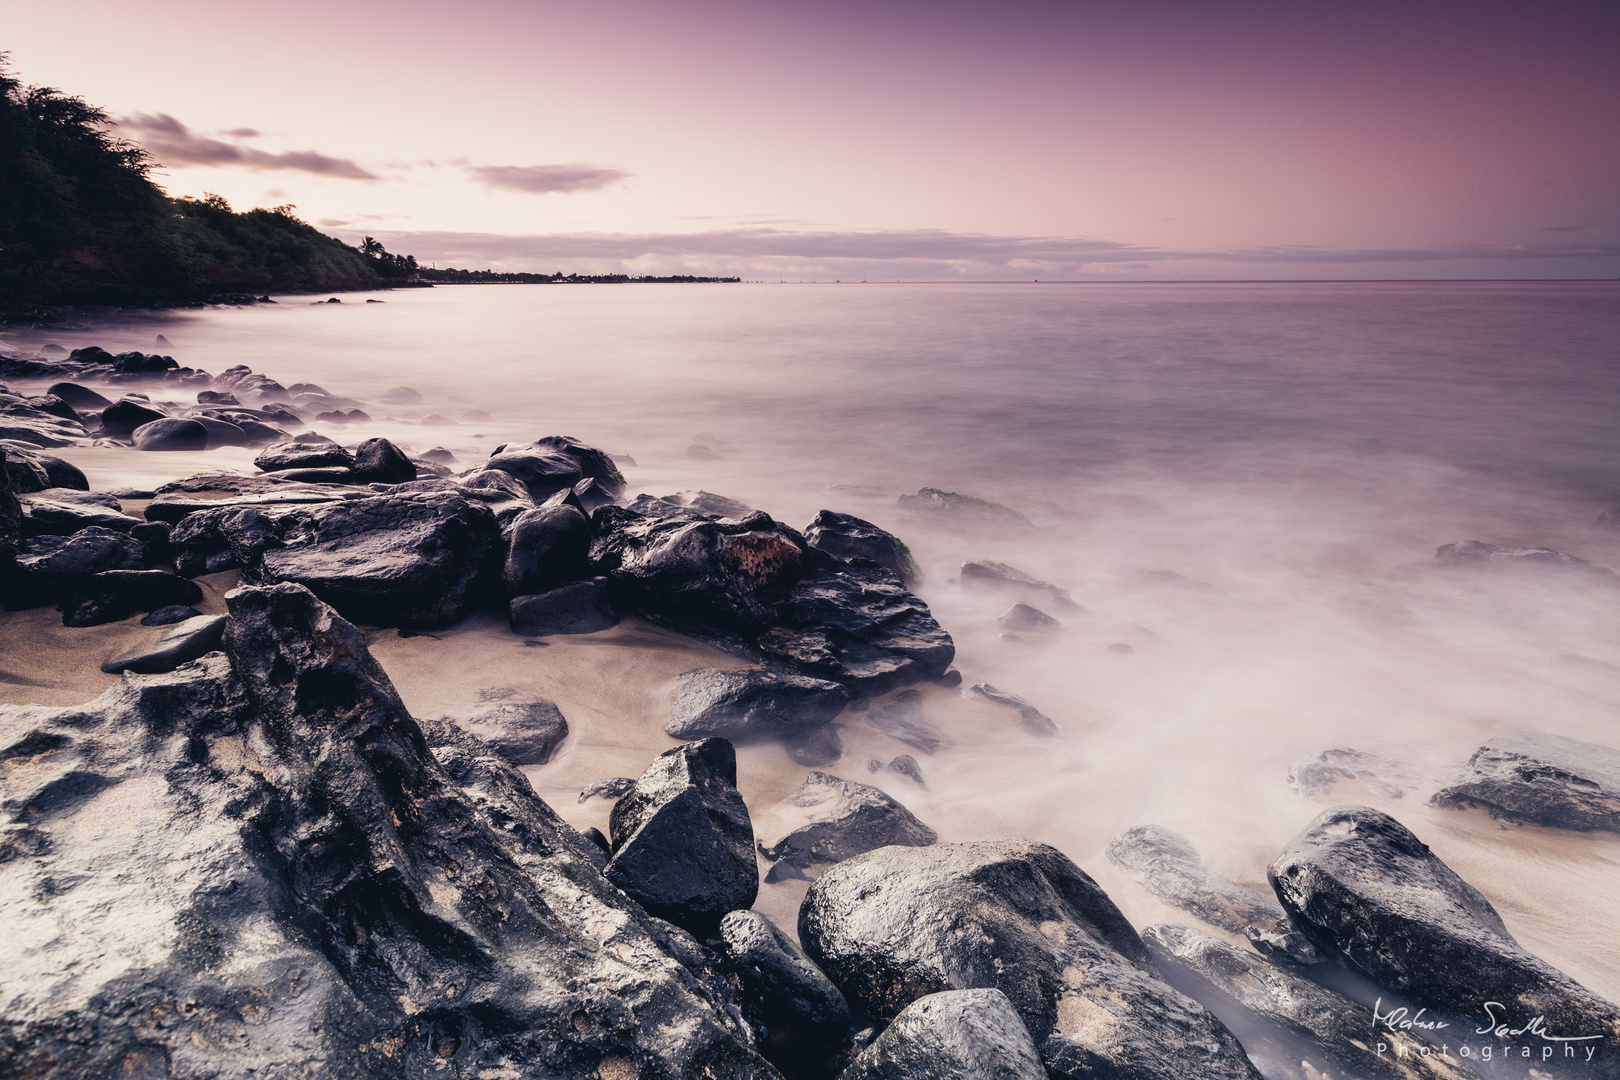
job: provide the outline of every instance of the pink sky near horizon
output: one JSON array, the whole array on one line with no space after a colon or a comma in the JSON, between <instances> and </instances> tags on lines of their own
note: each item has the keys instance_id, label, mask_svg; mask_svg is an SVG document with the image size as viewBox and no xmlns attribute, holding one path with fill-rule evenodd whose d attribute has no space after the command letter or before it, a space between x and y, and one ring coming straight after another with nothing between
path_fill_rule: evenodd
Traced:
<instances>
[{"instance_id":1,"label":"pink sky near horizon","mask_svg":"<svg viewBox=\"0 0 1620 1080\"><path fill-rule=\"evenodd\" d=\"M292 2L270 10L166 0L133 5L91 0L56 8L0 0L3 47L21 78L80 94L118 117L170 115L197 136L242 149L227 166L168 163L159 179L173 194L223 193L237 208L293 202L306 219L351 242L365 232L428 260L521 269L739 273L746 277L1620 277L1620 6L1595 4L1011 3L564 3L479 0L459 5ZM122 131L162 152L158 134L126 124ZM544 192L510 190L498 182L574 188ZM537 165L590 168L528 173Z\"/></svg>"}]
</instances>

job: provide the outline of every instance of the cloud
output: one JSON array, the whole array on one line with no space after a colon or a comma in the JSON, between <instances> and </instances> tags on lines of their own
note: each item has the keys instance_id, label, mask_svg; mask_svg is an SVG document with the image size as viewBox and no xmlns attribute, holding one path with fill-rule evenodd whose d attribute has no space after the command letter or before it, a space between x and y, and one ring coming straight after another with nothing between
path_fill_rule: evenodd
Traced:
<instances>
[{"instance_id":1,"label":"cloud","mask_svg":"<svg viewBox=\"0 0 1620 1080\"><path fill-rule=\"evenodd\" d=\"M630 176L628 172L616 168L575 163L571 164L532 166L468 166L468 171L480 182L491 188L531 194L566 193L597 190Z\"/></svg>"},{"instance_id":2,"label":"cloud","mask_svg":"<svg viewBox=\"0 0 1620 1080\"><path fill-rule=\"evenodd\" d=\"M929 230L790 230L750 226L690 233L571 233L518 236L481 233L398 232L382 237L389 247L444 266L539 271L735 274L739 276L862 280L967 280L1182 276L1246 277L1338 274L1342 276L1504 276L1510 266L1513 274L1613 275L1620 267L1620 243L1519 245L1470 244L1428 248L1337 249L1309 246L1283 246L1204 250L1179 250L1088 238L1009 236Z\"/></svg>"},{"instance_id":3,"label":"cloud","mask_svg":"<svg viewBox=\"0 0 1620 1080\"><path fill-rule=\"evenodd\" d=\"M344 179L373 180L379 177L350 160L331 157L314 151L268 152L197 135L172 116L161 113L136 115L118 120L119 126L134 131L136 140L166 166L189 165L211 167L237 167L255 170L291 170ZM253 129L239 128L225 133L249 138Z\"/></svg>"}]
</instances>

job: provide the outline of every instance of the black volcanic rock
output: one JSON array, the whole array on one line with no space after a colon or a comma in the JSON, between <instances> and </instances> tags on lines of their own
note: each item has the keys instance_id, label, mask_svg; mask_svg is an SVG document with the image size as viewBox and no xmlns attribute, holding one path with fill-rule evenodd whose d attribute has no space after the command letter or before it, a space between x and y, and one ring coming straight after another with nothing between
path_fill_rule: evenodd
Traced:
<instances>
[{"instance_id":1,"label":"black volcanic rock","mask_svg":"<svg viewBox=\"0 0 1620 1080\"><path fill-rule=\"evenodd\" d=\"M110 400L92 389L70 382L59 382L49 387L46 393L60 398L76 410L85 411L99 411L113 404Z\"/></svg>"},{"instance_id":2,"label":"black volcanic rock","mask_svg":"<svg viewBox=\"0 0 1620 1080\"><path fill-rule=\"evenodd\" d=\"M735 755L731 744L722 739L709 739L671 749L653 761L628 793L615 804L609 821L613 853L604 876L652 913L702 937L713 933L726 912L752 907L759 885L749 813L736 789Z\"/></svg>"},{"instance_id":3,"label":"black volcanic rock","mask_svg":"<svg viewBox=\"0 0 1620 1080\"><path fill-rule=\"evenodd\" d=\"M243 564L244 579L257 584L292 582L303 584L354 621L381 626L445 624L462 617L483 597L499 554L499 530L488 508L450 493L411 493L374 496L325 505L277 519L281 544L266 550L254 564Z\"/></svg>"},{"instance_id":4,"label":"black volcanic rock","mask_svg":"<svg viewBox=\"0 0 1620 1080\"><path fill-rule=\"evenodd\" d=\"M515 701L494 703L477 710L460 725L481 739L506 761L517 766L543 765L547 763L556 749L568 735L568 724L555 703L545 700L519 702Z\"/></svg>"},{"instance_id":5,"label":"black volcanic rock","mask_svg":"<svg viewBox=\"0 0 1620 1080\"><path fill-rule=\"evenodd\" d=\"M509 596L530 595L587 576L589 564L590 524L585 515L574 506L559 505L541 507L525 511L514 519L508 531L508 546L503 573L503 583Z\"/></svg>"},{"instance_id":6,"label":"black volcanic rock","mask_svg":"<svg viewBox=\"0 0 1620 1080\"><path fill-rule=\"evenodd\" d=\"M850 693L840 683L756 670L697 669L678 676L672 698L672 712L663 729L673 738L685 740L719 736L737 742L798 735L831 722L850 701Z\"/></svg>"},{"instance_id":7,"label":"black volcanic rock","mask_svg":"<svg viewBox=\"0 0 1620 1080\"><path fill-rule=\"evenodd\" d=\"M770 1039L793 1057L839 1045L847 1037L851 1016L842 994L788 936L758 912L738 910L726 914L719 926L720 949L740 977L744 987L744 1011L754 1025L764 1027Z\"/></svg>"},{"instance_id":8,"label":"black volcanic rock","mask_svg":"<svg viewBox=\"0 0 1620 1080\"><path fill-rule=\"evenodd\" d=\"M1274 897L1245 888L1209 872L1195 848L1184 837L1159 825L1131 827L1114 837L1105 848L1109 861L1135 875L1143 889L1205 922L1237 934L1246 934L1260 952L1294 964L1310 964L1323 959L1309 941L1289 924Z\"/></svg>"},{"instance_id":9,"label":"black volcanic rock","mask_svg":"<svg viewBox=\"0 0 1620 1080\"><path fill-rule=\"evenodd\" d=\"M594 633L618 624L619 618L611 603L606 578L596 578L589 581L571 583L537 594L514 597L508 604L509 624L515 633L532 637Z\"/></svg>"},{"instance_id":10,"label":"black volcanic rock","mask_svg":"<svg viewBox=\"0 0 1620 1080\"><path fill-rule=\"evenodd\" d=\"M166 418L166 414L141 401L125 398L103 410L101 414L101 426L103 434L117 438L128 438L139 426Z\"/></svg>"},{"instance_id":11,"label":"black volcanic rock","mask_svg":"<svg viewBox=\"0 0 1620 1080\"><path fill-rule=\"evenodd\" d=\"M7 761L0 867L10 932L29 935L7 961L0 1072L10 1076L258 1076L379 1080L444 1075L757 1079L776 1077L731 1011L735 997L696 941L645 914L602 879L583 839L535 796L521 776L466 737L430 747L355 630L301 587L236 590L224 651L163 675L129 675L89 705L63 709L0 706L0 757ZM112 911L121 930L146 925L152 933L107 932Z\"/></svg>"},{"instance_id":12,"label":"black volcanic rock","mask_svg":"<svg viewBox=\"0 0 1620 1080\"><path fill-rule=\"evenodd\" d=\"M67 489L85 492L89 490L89 484L83 472L75 466L61 458L35 450L26 450L12 445L8 451L14 464L28 463L27 468L41 477L42 481L36 485L19 485L18 491L38 491L52 488Z\"/></svg>"},{"instance_id":13,"label":"black volcanic rock","mask_svg":"<svg viewBox=\"0 0 1620 1080\"><path fill-rule=\"evenodd\" d=\"M103 663L100 668L104 673L114 674L130 671L146 674L168 672L217 648L221 640L226 620L225 616L198 615L169 625L153 642L126 652Z\"/></svg>"},{"instance_id":14,"label":"black volcanic rock","mask_svg":"<svg viewBox=\"0 0 1620 1080\"><path fill-rule=\"evenodd\" d=\"M631 507L603 506L593 514L592 566L609 577L618 599L655 622L799 674L834 680L867 695L941 675L954 657L954 645L923 602L905 590L898 576L871 563L848 564L807 545L798 534L759 512L739 521L718 520L657 500L639 500Z\"/></svg>"},{"instance_id":15,"label":"black volcanic rock","mask_svg":"<svg viewBox=\"0 0 1620 1080\"><path fill-rule=\"evenodd\" d=\"M921 573L908 547L894 535L863 519L823 509L804 532L806 543L846 561L858 558L877 563L899 576L907 588L914 588L921 579Z\"/></svg>"},{"instance_id":16,"label":"black volcanic rock","mask_svg":"<svg viewBox=\"0 0 1620 1080\"><path fill-rule=\"evenodd\" d=\"M120 503L112 496L65 488L49 488L21 496L22 530L24 536L58 535L66 536L90 527L99 527L113 531L128 532L140 523L139 519L123 514Z\"/></svg>"},{"instance_id":17,"label":"black volcanic rock","mask_svg":"<svg viewBox=\"0 0 1620 1080\"><path fill-rule=\"evenodd\" d=\"M97 573L75 584L68 598L58 608L63 614L63 624L72 627L86 627L122 620L137 612L148 612L163 606L196 604L202 601L203 595L199 586L189 579L158 570L110 570Z\"/></svg>"},{"instance_id":18,"label":"black volcanic rock","mask_svg":"<svg viewBox=\"0 0 1620 1080\"><path fill-rule=\"evenodd\" d=\"M798 876L888 845L925 846L935 844L938 835L899 802L881 790L818 771L810 771L804 783L761 819L758 846L761 855L775 864L767 875L768 882Z\"/></svg>"},{"instance_id":19,"label":"black volcanic rock","mask_svg":"<svg viewBox=\"0 0 1620 1080\"><path fill-rule=\"evenodd\" d=\"M1369 808L1344 806L1328 810L1313 821L1271 866L1267 875L1290 918L1321 950L1337 955L1370 980L1437 1014L1478 1024L1488 1019L1483 1002L1501 1002L1501 1020L1516 1028L1539 1016L1547 1033L1558 1037L1602 1036L1590 1075L1606 1078L1620 1076L1620 1009L1524 950L1510 934L1492 905L1394 818Z\"/></svg>"},{"instance_id":20,"label":"black volcanic rock","mask_svg":"<svg viewBox=\"0 0 1620 1080\"><path fill-rule=\"evenodd\" d=\"M1259 1080L1234 1036L1199 1004L1170 987L1158 975L1137 933L1095 882L1054 848L1025 841L997 841L917 847L886 847L830 867L809 889L799 915L799 937L806 951L853 1004L878 1020L893 1020L918 997L949 990L996 988L1006 995L1032 1037L1050 1076L1059 1080L1102 1077Z\"/></svg>"},{"instance_id":21,"label":"black volcanic rock","mask_svg":"<svg viewBox=\"0 0 1620 1080\"><path fill-rule=\"evenodd\" d=\"M1174 986L1203 1003L1224 1021L1245 1031L1245 1049L1267 1076L1292 1080L1312 1080L1324 1076L1366 1077L1370 1080L1463 1080L1468 1074L1461 1069L1455 1046L1445 1054L1423 1044L1412 1031L1374 1024L1369 1007L1198 930L1178 925L1155 925L1142 932L1143 940L1156 964Z\"/></svg>"},{"instance_id":22,"label":"black volcanic rock","mask_svg":"<svg viewBox=\"0 0 1620 1080\"><path fill-rule=\"evenodd\" d=\"M1025 1024L1002 991L994 989L948 990L920 997L904 1008L883 1033L850 1064L839 1080L1046 1080L1048 1074Z\"/></svg>"},{"instance_id":23,"label":"black volcanic rock","mask_svg":"<svg viewBox=\"0 0 1620 1080\"><path fill-rule=\"evenodd\" d=\"M1555 828L1620 832L1620 750L1543 732L1519 732L1491 738L1472 755L1461 775L1432 797L1431 804L1448 809L1482 806L1494 816Z\"/></svg>"},{"instance_id":24,"label":"black volcanic rock","mask_svg":"<svg viewBox=\"0 0 1620 1080\"><path fill-rule=\"evenodd\" d=\"M163 418L142 425L134 429L131 436L136 449L147 451L201 451L208 447L210 436L209 429L196 419Z\"/></svg>"},{"instance_id":25,"label":"black volcanic rock","mask_svg":"<svg viewBox=\"0 0 1620 1080\"><path fill-rule=\"evenodd\" d=\"M906 690L898 694L893 702L882 707L870 709L865 716L866 724L886 735L929 754L935 753L940 747L950 745L946 738L924 718L920 692L913 690Z\"/></svg>"},{"instance_id":26,"label":"black volcanic rock","mask_svg":"<svg viewBox=\"0 0 1620 1080\"><path fill-rule=\"evenodd\" d=\"M386 438L374 438L362 442L354 454L354 477L356 482L396 484L414 481L417 477L417 469L407 456Z\"/></svg>"},{"instance_id":27,"label":"black volcanic rock","mask_svg":"<svg viewBox=\"0 0 1620 1080\"><path fill-rule=\"evenodd\" d=\"M39 536L23 541L16 551L14 574L5 601L8 607L20 609L55 603L79 592L94 575L108 571L139 571L147 566L143 542L129 534L91 526L70 536Z\"/></svg>"}]
</instances>

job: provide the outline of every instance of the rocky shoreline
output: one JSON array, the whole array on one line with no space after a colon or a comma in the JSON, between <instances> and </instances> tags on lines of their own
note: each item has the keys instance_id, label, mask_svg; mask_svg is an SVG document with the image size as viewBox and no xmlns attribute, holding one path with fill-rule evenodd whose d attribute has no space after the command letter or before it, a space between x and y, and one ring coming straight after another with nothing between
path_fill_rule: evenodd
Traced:
<instances>
[{"instance_id":1,"label":"rocky shoreline","mask_svg":"<svg viewBox=\"0 0 1620 1080\"><path fill-rule=\"evenodd\" d=\"M0 1073L23 1076L898 1077L1433 1077L1620 1074L1620 1010L1524 949L1488 901L1391 816L1363 806L1326 809L1275 858L1269 896L1212 874L1186 839L1154 825L1126 831L1108 846L1109 861L1200 924L1135 927L1098 883L1057 848L1024 840L955 842L859 775L880 768L926 786L914 756L860 763L845 751L839 720L854 716L926 757L949 743L928 721L922 693L961 692L1007 733L1061 739L1060 727L1027 699L988 684L962 685L952 638L914 591L920 572L903 541L868 521L825 509L802 531L711 493L632 497L613 457L566 435L501 445L469 470L433 450L412 457L386 438L340 442L310 427L351 432L374 406L238 368L214 376L153 355L81 349L68 356L0 357L0 378L50 384L43 394L0 393L0 585L8 608L56 607L65 628L150 623L149 645L93 661L121 680L85 705L0 707L0 905L13 939L0 985ZM679 675L664 730L673 745L633 777L602 777L578 795L613 803L607 832L574 828L537 795L523 769L545 765L570 729L557 707L491 686L481 709L460 720L412 716L369 643L379 627L423 635L494 608L524 645L601 632L633 618L707 645L736 661ZM1433 790L1433 806L1574 832L1620 831L1620 773L1615 750L1539 733L1495 737ZM158 453L250 446L257 473L203 473L145 489L100 492L51 449L98 445ZM962 567L962 585L1007 597L1002 626L1037 635L1082 610L1062 588L987 560ZM1404 764L1340 747L1295 766L1300 792L1323 796L1344 780L1422 787ZM739 789L738 748L769 744L813 772L775 805L750 805ZM1606 575L1580 561L1467 543L1441 548L1441 565ZM980 499L924 488L912 509L1022 530L1023 515ZM793 925L751 910L764 884L787 879L808 887ZM204 587L233 575L223 612L204 612ZM1500 1032L1470 1036L1485 1001L1499 1003ZM398 386L377 401L422 403ZM1407 1024L1421 1008L1443 1027Z\"/></svg>"}]
</instances>

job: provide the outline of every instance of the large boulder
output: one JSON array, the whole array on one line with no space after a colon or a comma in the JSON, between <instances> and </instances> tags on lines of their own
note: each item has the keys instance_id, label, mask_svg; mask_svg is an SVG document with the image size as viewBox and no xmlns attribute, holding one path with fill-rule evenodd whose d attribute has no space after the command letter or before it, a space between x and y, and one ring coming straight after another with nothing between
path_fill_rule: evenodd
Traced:
<instances>
[{"instance_id":1,"label":"large boulder","mask_svg":"<svg viewBox=\"0 0 1620 1080\"><path fill-rule=\"evenodd\" d=\"M496 448L484 469L506 472L523 482L538 502L559 491L572 487L584 479L595 479L615 494L624 490L624 479L609 455L570 436L548 436L527 444L502 444Z\"/></svg>"},{"instance_id":2,"label":"large boulder","mask_svg":"<svg viewBox=\"0 0 1620 1080\"><path fill-rule=\"evenodd\" d=\"M92 389L72 382L59 382L48 387L47 393L64 401L77 411L98 411L113 404L110 400Z\"/></svg>"},{"instance_id":3,"label":"large boulder","mask_svg":"<svg viewBox=\"0 0 1620 1080\"><path fill-rule=\"evenodd\" d=\"M53 488L68 489L84 492L89 490L89 485L84 473L77 467L59 457L34 449L26 449L13 444L8 451L11 467L24 469L30 478L15 477L18 492L29 491L39 491Z\"/></svg>"},{"instance_id":4,"label":"large boulder","mask_svg":"<svg viewBox=\"0 0 1620 1080\"><path fill-rule=\"evenodd\" d=\"M1499 1022L1517 1028L1538 1018L1547 1036L1601 1039L1592 1076L1620 1077L1620 1009L1523 949L1508 931L1493 906L1393 817L1370 808L1345 806L1327 810L1296 837L1267 873L1290 918L1325 952L1338 955L1368 979L1439 1016L1492 1027ZM1500 1003L1493 1014L1484 1003Z\"/></svg>"},{"instance_id":5,"label":"large boulder","mask_svg":"<svg viewBox=\"0 0 1620 1080\"><path fill-rule=\"evenodd\" d=\"M22 496L21 503L23 536L55 535L66 536L90 527L99 527L113 531L128 532L140 523L139 519L122 513L121 505L114 496L63 488L49 488Z\"/></svg>"},{"instance_id":6,"label":"large boulder","mask_svg":"<svg viewBox=\"0 0 1620 1080\"><path fill-rule=\"evenodd\" d=\"M107 571L140 571L147 565L145 544L129 534L91 526L70 536L38 536L22 542L15 556L15 573L5 599L6 605L15 609L28 608L57 602L75 594L95 575Z\"/></svg>"},{"instance_id":7,"label":"large boulder","mask_svg":"<svg viewBox=\"0 0 1620 1080\"><path fill-rule=\"evenodd\" d=\"M678 676L673 694L671 714L665 725L666 735L683 740L720 736L734 742L796 736L831 722L850 701L849 691L841 684L825 680L753 670L698 669Z\"/></svg>"},{"instance_id":8,"label":"large boulder","mask_svg":"<svg viewBox=\"0 0 1620 1080\"><path fill-rule=\"evenodd\" d=\"M863 519L823 509L804 531L806 543L846 561L858 558L877 563L899 576L906 588L914 588L920 580L921 573L908 547L894 535Z\"/></svg>"},{"instance_id":9,"label":"large boulder","mask_svg":"<svg viewBox=\"0 0 1620 1080\"><path fill-rule=\"evenodd\" d=\"M1481 805L1494 816L1555 828L1620 832L1620 750L1544 732L1519 732L1491 738L1472 755L1461 775L1431 798L1433 805L1455 810Z\"/></svg>"},{"instance_id":10,"label":"large boulder","mask_svg":"<svg viewBox=\"0 0 1620 1080\"><path fill-rule=\"evenodd\" d=\"M759 912L738 910L728 913L719 924L719 948L742 980L745 991L745 1012L755 1026L764 1029L768 1041L787 1054L795 1056L840 1045L848 1035L851 1019L849 1008L841 993L790 938Z\"/></svg>"},{"instance_id":11,"label":"large boulder","mask_svg":"<svg viewBox=\"0 0 1620 1080\"><path fill-rule=\"evenodd\" d=\"M57 447L89 444L88 432L79 420L66 418L44 408L22 401L0 401L0 440L16 440L37 447Z\"/></svg>"},{"instance_id":12,"label":"large boulder","mask_svg":"<svg viewBox=\"0 0 1620 1080\"><path fill-rule=\"evenodd\" d=\"M589 581L571 583L537 594L514 597L508 605L509 624L515 633L531 637L593 633L610 628L618 623L619 618L611 603L606 578L595 578Z\"/></svg>"},{"instance_id":13,"label":"large boulder","mask_svg":"<svg viewBox=\"0 0 1620 1080\"><path fill-rule=\"evenodd\" d=\"M508 532L508 546L503 572L503 582L508 596L531 595L588 576L591 525L585 515L573 506L558 505L535 508L521 513L512 523Z\"/></svg>"},{"instance_id":14,"label":"large boulder","mask_svg":"<svg viewBox=\"0 0 1620 1080\"><path fill-rule=\"evenodd\" d=\"M1274 897L1250 890L1209 872L1197 851L1184 837L1159 825L1131 827L1114 837L1105 848L1108 861L1133 874L1146 891L1216 927L1248 937L1260 952L1296 964L1314 963L1322 959L1308 939L1290 926Z\"/></svg>"},{"instance_id":15,"label":"large boulder","mask_svg":"<svg viewBox=\"0 0 1620 1080\"><path fill-rule=\"evenodd\" d=\"M0 757L6 759L0 891L7 899L6 993L0 1007L0 1073L10 1076L261 1076L382 1080L431 1075L767 1079L776 1076L730 1011L734 998L697 942L647 915L601 878L582 838L536 797L516 770L461 744L430 748L356 630L300 586L233 591L224 651L164 675L128 675L94 703L66 709L0 706Z\"/></svg>"},{"instance_id":16,"label":"large boulder","mask_svg":"<svg viewBox=\"0 0 1620 1080\"><path fill-rule=\"evenodd\" d=\"M758 845L761 856L773 862L766 881L805 876L852 857L889 845L926 846L936 843L937 834L891 796L881 790L819 771L810 771L802 785L761 818Z\"/></svg>"},{"instance_id":17,"label":"large boulder","mask_svg":"<svg viewBox=\"0 0 1620 1080\"><path fill-rule=\"evenodd\" d=\"M198 604L204 599L200 587L189 579L159 570L109 570L94 574L75 585L69 596L58 608L63 614L63 624L72 627L88 627L122 620L137 612L148 612L164 606Z\"/></svg>"},{"instance_id":18,"label":"large boulder","mask_svg":"<svg viewBox=\"0 0 1620 1080\"><path fill-rule=\"evenodd\" d=\"M386 438L374 438L362 442L354 454L354 478L356 482L396 484L414 481L417 477L417 469L410 459Z\"/></svg>"},{"instance_id":19,"label":"large boulder","mask_svg":"<svg viewBox=\"0 0 1620 1080\"><path fill-rule=\"evenodd\" d=\"M1428 1046L1419 1038L1423 1029L1399 1027L1404 1015L1382 1025L1374 1021L1372 1010L1304 977L1200 931L1184 926L1166 924L1148 927L1141 935L1155 963L1174 986L1199 1000L1226 1023L1244 1032L1245 1050L1268 1077L1307 1080L1328 1076L1364 1077L1373 1080L1465 1080L1470 1076L1456 1046ZM1395 1005L1382 1011L1395 1014Z\"/></svg>"},{"instance_id":20,"label":"large boulder","mask_svg":"<svg viewBox=\"0 0 1620 1080\"><path fill-rule=\"evenodd\" d=\"M103 410L101 414L101 429L103 434L116 438L129 438L138 427L166 418L166 414L151 406L149 402L126 397Z\"/></svg>"},{"instance_id":21,"label":"large boulder","mask_svg":"<svg viewBox=\"0 0 1620 1080\"><path fill-rule=\"evenodd\" d=\"M142 425L134 429L131 436L136 449L146 451L201 451L208 448L210 437L209 429L196 419L163 418Z\"/></svg>"},{"instance_id":22,"label":"large boulder","mask_svg":"<svg viewBox=\"0 0 1620 1080\"><path fill-rule=\"evenodd\" d=\"M650 912L702 937L712 935L726 912L751 907L758 893L758 873L753 851L753 833L746 806L736 788L735 754L731 744L719 738L672 748L653 761L631 790L615 804L610 819L612 854L604 875Z\"/></svg>"},{"instance_id":23,"label":"large boulder","mask_svg":"<svg viewBox=\"0 0 1620 1080\"><path fill-rule=\"evenodd\" d=\"M568 723L554 702L544 700L528 701L507 701L484 705L459 725L484 741L496 753L513 765L530 766L547 764L556 749L568 735Z\"/></svg>"},{"instance_id":24,"label":"large boulder","mask_svg":"<svg viewBox=\"0 0 1620 1080\"><path fill-rule=\"evenodd\" d=\"M996 988L1006 995L1033 1038L1049 1075L1060 1080L1101 1077L1225 1080L1258 1080L1259 1076L1230 1032L1198 1003L1170 987L1158 975L1137 933L1095 882L1054 848L1025 841L998 841L918 847L889 847L859 855L830 868L810 887L800 911L799 937L806 951L852 1001L873 1018L890 1022L918 997L949 990Z\"/></svg>"},{"instance_id":25,"label":"large boulder","mask_svg":"<svg viewBox=\"0 0 1620 1080\"><path fill-rule=\"evenodd\" d=\"M995 989L949 990L920 997L905 1007L879 1038L856 1058L838 1080L1046 1080L1047 1074L1037 1049L1020 1016L1003 993Z\"/></svg>"},{"instance_id":26,"label":"large boulder","mask_svg":"<svg viewBox=\"0 0 1620 1080\"><path fill-rule=\"evenodd\" d=\"M738 521L714 518L665 503L658 509L639 499L634 507L603 506L593 514L592 568L609 577L619 598L654 622L797 673L838 681L861 693L876 693L943 674L954 657L954 644L920 599L908 592L895 574L871 563L846 563L804 543L802 537L760 512Z\"/></svg>"},{"instance_id":27,"label":"large boulder","mask_svg":"<svg viewBox=\"0 0 1620 1080\"><path fill-rule=\"evenodd\" d=\"M253 564L243 564L244 579L257 584L292 582L303 584L352 620L379 626L441 625L465 616L482 598L499 552L499 531L492 514L485 506L449 493L408 492L327 504L275 520L281 531L281 543L264 551Z\"/></svg>"}]
</instances>

